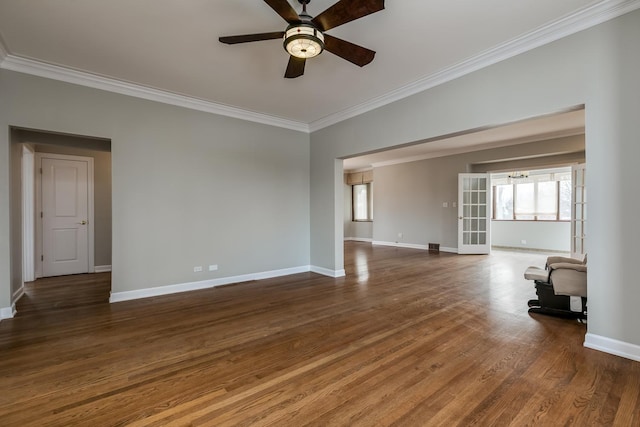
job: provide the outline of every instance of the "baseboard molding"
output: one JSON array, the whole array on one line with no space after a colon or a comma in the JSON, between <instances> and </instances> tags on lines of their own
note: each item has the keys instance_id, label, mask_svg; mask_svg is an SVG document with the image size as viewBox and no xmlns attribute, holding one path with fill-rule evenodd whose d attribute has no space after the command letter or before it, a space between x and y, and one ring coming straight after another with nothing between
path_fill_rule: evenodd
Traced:
<instances>
[{"instance_id":1,"label":"baseboard molding","mask_svg":"<svg viewBox=\"0 0 640 427\"><path fill-rule=\"evenodd\" d=\"M343 277L347 274L346 273L344 269L338 270L331 270L326 268L315 266L310 266L310 271L319 274L334 278Z\"/></svg>"},{"instance_id":2,"label":"baseboard molding","mask_svg":"<svg viewBox=\"0 0 640 427\"><path fill-rule=\"evenodd\" d=\"M619 356L636 361L640 361L640 346L633 344L597 335L588 332L585 337L584 346L588 348Z\"/></svg>"},{"instance_id":3,"label":"baseboard molding","mask_svg":"<svg viewBox=\"0 0 640 427\"><path fill-rule=\"evenodd\" d=\"M102 265L100 266L95 266L94 269L94 273L112 272L112 266L110 265Z\"/></svg>"},{"instance_id":4,"label":"baseboard molding","mask_svg":"<svg viewBox=\"0 0 640 427\"><path fill-rule=\"evenodd\" d=\"M20 298L24 295L24 285L17 290L13 293L12 297L12 301L14 305L15 305Z\"/></svg>"},{"instance_id":5,"label":"baseboard molding","mask_svg":"<svg viewBox=\"0 0 640 427\"><path fill-rule=\"evenodd\" d=\"M506 246L496 245L492 245L491 249L501 250L521 252L532 252L551 253L555 253L570 254L569 251L550 249L530 248L524 247Z\"/></svg>"},{"instance_id":6,"label":"baseboard molding","mask_svg":"<svg viewBox=\"0 0 640 427\"><path fill-rule=\"evenodd\" d=\"M154 297L211 288L218 286L228 285L256 280L270 279L274 277L288 276L292 274L305 273L309 271L331 277L344 277L346 271L342 270L330 270L326 268L307 265L298 267L286 268L279 270L265 271L258 273L244 274L237 276L224 277L217 279L204 280L196 282L182 283L175 285L160 286L152 288L138 289L134 291L112 292L109 298L110 303L133 300L136 299Z\"/></svg>"},{"instance_id":7,"label":"baseboard molding","mask_svg":"<svg viewBox=\"0 0 640 427\"><path fill-rule=\"evenodd\" d=\"M344 241L356 241L361 242L372 243L373 239L369 238L350 237L346 237L345 236Z\"/></svg>"},{"instance_id":8,"label":"baseboard molding","mask_svg":"<svg viewBox=\"0 0 640 427\"><path fill-rule=\"evenodd\" d=\"M171 285L143 289L131 291L117 292L111 294L110 299L110 303L139 299L204 289L225 285L249 281L267 279L312 271L332 277L342 277L338 275L339 271L334 273L333 271L307 265L298 267L269 271L214 279ZM342 270L342 276L344 276L344 270Z\"/></svg>"},{"instance_id":9,"label":"baseboard molding","mask_svg":"<svg viewBox=\"0 0 640 427\"><path fill-rule=\"evenodd\" d=\"M373 241L372 243L373 245L390 246L395 247L415 249L424 250L428 250L428 245L415 244L405 243L392 242L380 241ZM440 247L439 250L441 252L454 253L458 253L458 248Z\"/></svg>"},{"instance_id":10,"label":"baseboard molding","mask_svg":"<svg viewBox=\"0 0 640 427\"><path fill-rule=\"evenodd\" d=\"M16 304L19 299L24 295L24 286L22 286L12 294L12 303L11 307L6 307L0 308L0 320L13 318L17 312L16 309Z\"/></svg>"},{"instance_id":11,"label":"baseboard molding","mask_svg":"<svg viewBox=\"0 0 640 427\"><path fill-rule=\"evenodd\" d=\"M458 254L458 249L456 248L444 247L440 247L440 251L442 252Z\"/></svg>"},{"instance_id":12,"label":"baseboard molding","mask_svg":"<svg viewBox=\"0 0 640 427\"><path fill-rule=\"evenodd\" d=\"M16 313L15 304L11 304L13 305L10 307L4 307L0 308L0 320L13 318L14 317Z\"/></svg>"},{"instance_id":13,"label":"baseboard molding","mask_svg":"<svg viewBox=\"0 0 640 427\"><path fill-rule=\"evenodd\" d=\"M372 241L373 246L374 245L388 246L415 249L428 250L428 246L426 245L415 244L407 243L392 242L382 241L375 241L376 240Z\"/></svg>"}]
</instances>

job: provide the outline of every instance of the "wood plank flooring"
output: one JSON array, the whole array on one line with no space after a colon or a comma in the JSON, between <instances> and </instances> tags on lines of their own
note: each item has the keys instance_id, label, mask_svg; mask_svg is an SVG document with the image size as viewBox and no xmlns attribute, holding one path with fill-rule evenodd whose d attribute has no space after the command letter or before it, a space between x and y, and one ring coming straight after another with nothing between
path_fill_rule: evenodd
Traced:
<instances>
[{"instance_id":1,"label":"wood plank flooring","mask_svg":"<svg viewBox=\"0 0 640 427\"><path fill-rule=\"evenodd\" d=\"M34 283L18 306L18 317L0 322L0 426L181 426L185 425L244 426L411 426L640 425L640 363L583 348L586 326L575 321L527 314L526 301L534 296L533 284L522 278L527 265L544 265L544 255L495 251L491 256L462 256L349 242L345 246L346 278L334 279L310 273L108 305L109 274L92 275L84 285L80 276Z\"/></svg>"}]
</instances>

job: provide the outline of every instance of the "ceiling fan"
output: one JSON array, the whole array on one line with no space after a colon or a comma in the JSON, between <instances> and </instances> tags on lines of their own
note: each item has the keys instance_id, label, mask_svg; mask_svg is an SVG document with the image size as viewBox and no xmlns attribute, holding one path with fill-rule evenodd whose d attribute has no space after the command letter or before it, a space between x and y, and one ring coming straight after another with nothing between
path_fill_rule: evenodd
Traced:
<instances>
[{"instance_id":1,"label":"ceiling fan","mask_svg":"<svg viewBox=\"0 0 640 427\"><path fill-rule=\"evenodd\" d=\"M314 57L326 50L361 67L371 62L375 55L374 51L324 33L338 26L384 9L384 0L340 0L336 3L314 18L307 13L306 7L310 0L297 0L304 8L299 16L287 0L263 0L290 25L284 31L220 37L219 41L226 44L234 44L275 39L283 39L283 46L290 56L284 78L295 78L304 75L306 59Z\"/></svg>"}]
</instances>

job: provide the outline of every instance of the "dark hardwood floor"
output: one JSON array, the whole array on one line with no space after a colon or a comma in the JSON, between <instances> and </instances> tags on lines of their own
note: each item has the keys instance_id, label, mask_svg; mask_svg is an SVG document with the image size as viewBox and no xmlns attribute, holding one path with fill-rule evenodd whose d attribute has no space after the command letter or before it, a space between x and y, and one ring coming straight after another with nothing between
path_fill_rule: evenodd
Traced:
<instances>
[{"instance_id":1,"label":"dark hardwood floor","mask_svg":"<svg viewBox=\"0 0 640 427\"><path fill-rule=\"evenodd\" d=\"M640 425L640 363L584 348L585 325L570 320L527 314L527 300L534 297L533 285L522 278L527 265L544 265L543 254L495 252L490 256L461 256L348 242L345 251L346 278L333 279L309 273L154 298L107 304L110 275L73 276L34 283L18 306L18 317L0 323L0 426L132 425L137 426L197 425L358 426L411 426Z\"/></svg>"}]
</instances>

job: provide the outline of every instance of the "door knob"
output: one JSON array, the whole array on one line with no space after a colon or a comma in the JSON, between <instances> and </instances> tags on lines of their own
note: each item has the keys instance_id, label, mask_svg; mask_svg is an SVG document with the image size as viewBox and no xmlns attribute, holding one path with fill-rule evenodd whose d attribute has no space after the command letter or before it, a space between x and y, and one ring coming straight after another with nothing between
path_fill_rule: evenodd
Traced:
<instances>
[{"instance_id":1,"label":"door knob","mask_svg":"<svg viewBox=\"0 0 640 427\"><path fill-rule=\"evenodd\" d=\"M86 225L87 223L87 221L86 220L82 220L82 221L77 224L83 225Z\"/></svg>"}]
</instances>

